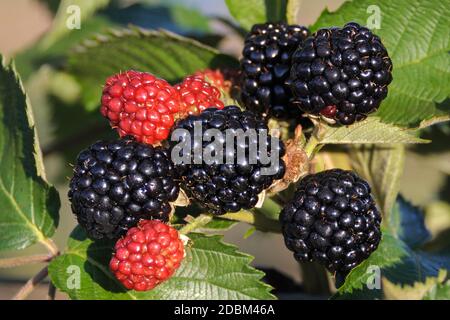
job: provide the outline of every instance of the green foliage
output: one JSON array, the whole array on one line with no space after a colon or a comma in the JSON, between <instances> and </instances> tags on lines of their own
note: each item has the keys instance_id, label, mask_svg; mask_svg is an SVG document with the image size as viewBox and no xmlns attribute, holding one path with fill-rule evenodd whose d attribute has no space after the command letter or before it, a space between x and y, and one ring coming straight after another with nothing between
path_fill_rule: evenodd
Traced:
<instances>
[{"instance_id":1,"label":"green foliage","mask_svg":"<svg viewBox=\"0 0 450 320\"><path fill-rule=\"evenodd\" d=\"M354 124L350 126L329 126L323 125L323 135L319 138L321 144L350 144L375 143L379 144L408 143L426 143L427 141L413 136L414 132L411 130L407 130L388 124L382 122L376 117L369 117L365 120Z\"/></svg>"},{"instance_id":2,"label":"green foliage","mask_svg":"<svg viewBox=\"0 0 450 320\"><path fill-rule=\"evenodd\" d=\"M403 145L395 144L397 145L366 145L353 147L351 150L351 158L353 167L357 172L361 176L368 181L371 186L373 195L385 219L389 222L391 209L397 197L400 187L400 179L402 175L404 166L405 149Z\"/></svg>"},{"instance_id":3,"label":"green foliage","mask_svg":"<svg viewBox=\"0 0 450 320\"><path fill-rule=\"evenodd\" d=\"M53 235L59 219L58 211L60 206L59 197L55 189L46 182L39 144L36 135L31 107L29 105L20 80L12 65L5 65L0 55L1 64L0 69L0 159L1 163L0 178L0 250L23 249L38 241L42 241Z\"/></svg>"},{"instance_id":4,"label":"green foliage","mask_svg":"<svg viewBox=\"0 0 450 320\"><path fill-rule=\"evenodd\" d=\"M393 61L393 82L389 87L389 94L376 114L350 126L337 126L316 122L312 137L306 144L310 155L326 144L347 145L352 166L372 187L373 195L384 217L383 238L377 250L343 279L337 274L339 287L334 299L381 298L449 299L448 271L450 267L450 256L442 249L439 254L426 250L430 234L424 223L422 212L398 195L405 162L405 145L431 142L420 137L421 129L450 119L449 97L450 93L450 0L398 0L355 0L346 2L335 12L324 11L312 29L343 25L351 20L366 25L372 18L366 9L371 5L377 5L381 14L381 29L372 30L381 37ZM81 128L89 138L112 134L105 131L106 121L99 125L100 115L91 113L99 104L102 86L108 76L130 69L150 72L174 84L186 75L205 68L237 67L237 60L197 41L162 30L145 30L134 27L119 30L117 25L126 23L113 17L125 12L109 4L109 0L63 0L56 14L55 22L51 30L34 48L19 55L17 61L25 77L44 63L55 69L64 68L64 73L54 71L50 98L55 108L53 116L60 121L54 127L57 135L74 149L79 147L71 139ZM221 236L204 235L199 232L223 233L240 221L252 225L244 236L252 234L255 230L280 232L278 217L284 198L283 194L273 199L268 196L260 209L225 214L220 218L202 215L206 222L192 229L200 233L189 233L190 241L182 265L173 277L149 292L126 291L114 277L108 266L113 244L109 242L91 242L79 227L74 229L63 254L53 259L49 266L49 273L53 284L74 299L273 299L270 287L261 281L263 273L250 266L252 257L240 252L233 246L222 242ZM0 70L0 157L2 164L0 171L0 250L21 249L52 236L58 223L59 197L55 189L46 182L39 144L36 137L31 109L15 69L2 63ZM254 23L287 20L294 24L301 0L225 0L231 14L243 29L249 30ZM156 1L156 5L170 8L171 20L181 28L204 32L209 32L209 21L197 11ZM192 205L186 208L178 208L172 222L177 226L191 222L202 213L201 209ZM71 4L80 5L83 29L70 31L66 26L67 8ZM375 266L381 269L382 288L370 290L367 285L373 280L370 270ZM126 12L142 13L141 6L137 5ZM70 96L67 84L76 84L75 93ZM80 287L72 276L80 269ZM83 127L72 119L81 119ZM100 15L94 13L107 7Z\"/></svg>"},{"instance_id":5,"label":"green foliage","mask_svg":"<svg viewBox=\"0 0 450 320\"><path fill-rule=\"evenodd\" d=\"M72 299L175 299L179 300L202 299L271 299L275 298L270 293L270 287L260 281L264 273L249 266L252 257L248 255L238 252L234 246L222 242L220 236L208 236L201 234L192 233L188 235L192 244L186 247L186 256L177 272L167 281L147 292L126 291L117 281L109 270L108 266L111 253L112 244L105 242L93 242L87 239L83 231L78 227L73 232L69 240L65 253L51 262L49 272L52 281L58 289L69 294ZM71 286L70 269L74 266L79 267L81 279L79 288Z\"/></svg>"},{"instance_id":6,"label":"green foliage","mask_svg":"<svg viewBox=\"0 0 450 320\"><path fill-rule=\"evenodd\" d=\"M404 242L404 229L396 227L390 230L386 228L383 232L383 237L378 248L370 257L355 268L348 274L344 282L339 288L337 293L333 298L340 299L347 299L362 298L366 299L383 298L385 295L382 288L371 288L370 284L375 282L373 267L379 268L381 272L381 276L394 286L401 287L417 285L426 282L428 278L437 277L442 269L446 270L450 270L450 256L446 255L435 255L421 251L415 251ZM412 230L426 230L422 220L416 218L417 212L413 212L409 204L405 204L404 200L400 199L398 204L394 210L402 210L402 213L396 213L400 220L399 225Z\"/></svg>"},{"instance_id":7,"label":"green foliage","mask_svg":"<svg viewBox=\"0 0 450 320\"><path fill-rule=\"evenodd\" d=\"M157 31L151 31L134 28L112 31L106 35L99 36L95 39L86 42L77 48L76 52L71 55L69 61L69 71L80 81L83 94L83 100L87 109L92 110L100 104L101 88L108 76L131 69L150 72L171 82L176 82L186 75L205 68L216 68L237 64L234 59L196 41L173 34L163 30Z\"/></svg>"},{"instance_id":8,"label":"green foliage","mask_svg":"<svg viewBox=\"0 0 450 320\"><path fill-rule=\"evenodd\" d=\"M446 120L450 119L450 109L440 104L450 96L450 37L449 29L450 23L450 0L400 0L396 1L386 0L361 0L359 1L347 1L335 12L324 11L312 28L314 30L324 27L341 26L352 20L365 25L372 15L367 10L369 6L376 5L380 10L381 24L379 29L373 30L382 40L393 62L393 81L390 85L388 97L381 105L377 114L383 122L393 123L404 126L415 127L426 124L434 119Z\"/></svg>"},{"instance_id":9,"label":"green foliage","mask_svg":"<svg viewBox=\"0 0 450 320\"><path fill-rule=\"evenodd\" d=\"M233 0L225 0L226 3L231 14L239 23L242 27L248 30L255 24L260 23L264 23L268 21L273 21L273 22L286 20L286 0L249 0L245 1Z\"/></svg>"}]
</instances>

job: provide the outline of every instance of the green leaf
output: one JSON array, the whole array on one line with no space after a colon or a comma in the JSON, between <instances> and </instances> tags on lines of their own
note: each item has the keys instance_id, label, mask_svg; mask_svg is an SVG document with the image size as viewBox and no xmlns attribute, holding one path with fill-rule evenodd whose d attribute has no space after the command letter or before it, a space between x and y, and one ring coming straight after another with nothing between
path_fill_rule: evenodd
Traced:
<instances>
[{"instance_id":1,"label":"green leaf","mask_svg":"<svg viewBox=\"0 0 450 320\"><path fill-rule=\"evenodd\" d=\"M228 220L225 219L215 218L207 224L203 227L202 226L201 230L208 231L212 231L216 232L221 231L219 232L225 231L230 229L238 222L234 221Z\"/></svg>"},{"instance_id":2,"label":"green leaf","mask_svg":"<svg viewBox=\"0 0 450 320\"><path fill-rule=\"evenodd\" d=\"M380 9L381 17L380 29L373 31L379 36L386 47L393 62L393 81L390 85L388 97L381 105L377 115L385 122L414 127L430 125L437 119L441 121L450 120L450 109L442 104L450 95L450 33L449 29L450 21L450 0L400 0L396 1L386 0L360 0L346 2L335 12L324 11L312 28L314 30L324 27L341 26L350 21L355 21L364 25L371 17L367 10L369 6L376 5Z\"/></svg>"},{"instance_id":3,"label":"green leaf","mask_svg":"<svg viewBox=\"0 0 450 320\"><path fill-rule=\"evenodd\" d=\"M369 182L372 188L372 193L387 223L389 223L391 209L395 202L400 188L400 179L403 173L405 157L405 150L403 145L365 145L357 147L352 147L351 154L352 165L359 175Z\"/></svg>"},{"instance_id":4,"label":"green leaf","mask_svg":"<svg viewBox=\"0 0 450 320\"><path fill-rule=\"evenodd\" d=\"M393 233L397 235L400 239L413 249L419 248L425 244L432 237L425 225L423 213L416 207L407 201L401 196L399 196L390 216L390 227Z\"/></svg>"},{"instance_id":5,"label":"green leaf","mask_svg":"<svg viewBox=\"0 0 450 320\"><path fill-rule=\"evenodd\" d=\"M379 144L408 143L425 143L430 142L416 137L413 130L405 129L389 124L381 122L379 118L372 116L363 121L355 123L349 126L330 126L323 124L323 133L319 138L319 142L322 144L365 144L375 143Z\"/></svg>"},{"instance_id":6,"label":"green leaf","mask_svg":"<svg viewBox=\"0 0 450 320\"><path fill-rule=\"evenodd\" d=\"M441 283L436 285L427 292L423 298L423 300L450 300L450 280L445 281L447 282Z\"/></svg>"},{"instance_id":7,"label":"green leaf","mask_svg":"<svg viewBox=\"0 0 450 320\"><path fill-rule=\"evenodd\" d=\"M253 25L259 23L264 23L268 21L276 22L286 20L286 0L249 0L245 1L233 0L225 0L226 3L231 14L244 29L250 30Z\"/></svg>"},{"instance_id":8,"label":"green leaf","mask_svg":"<svg viewBox=\"0 0 450 320\"><path fill-rule=\"evenodd\" d=\"M54 19L52 28L43 39L40 45L42 49L46 49L64 37L73 30L82 30L84 27L83 23L95 13L96 11L105 7L109 4L110 0L62 0L58 8L58 10ZM68 27L73 21L77 21L79 18L80 25L79 29L72 29ZM79 15L77 18L77 11Z\"/></svg>"},{"instance_id":9,"label":"green leaf","mask_svg":"<svg viewBox=\"0 0 450 320\"><path fill-rule=\"evenodd\" d=\"M133 69L152 73L173 83L177 82L183 77L198 70L209 68L217 68L225 66L236 66L237 62L234 58L220 53L216 50L193 40L179 36L164 30L153 31L134 28L130 29L114 30L108 34L100 36L93 40L87 41L78 47L74 53L69 57L69 71L81 82L84 103L89 110L93 110L100 103L101 89L107 77L122 71Z\"/></svg>"},{"instance_id":10,"label":"green leaf","mask_svg":"<svg viewBox=\"0 0 450 320\"><path fill-rule=\"evenodd\" d=\"M407 285L411 286L418 282L425 282L428 277L437 277L441 269L450 269L450 258L435 256L421 252L415 252L400 240L387 232L384 232L382 240L378 248L371 256L356 267L348 274L343 285L340 286L336 294L333 298L340 299L347 299L362 298L367 299L382 298L384 295L382 288L371 288L370 285L376 283L373 280L376 273L373 272L374 267L379 268L382 277L394 284L403 286Z\"/></svg>"},{"instance_id":11,"label":"green leaf","mask_svg":"<svg viewBox=\"0 0 450 320\"><path fill-rule=\"evenodd\" d=\"M175 23L181 27L185 30L194 30L197 32L201 31L202 32L209 32L210 30L208 17L202 14L198 9L190 8L186 6L178 4L173 5L168 7L170 11L171 16Z\"/></svg>"},{"instance_id":12,"label":"green leaf","mask_svg":"<svg viewBox=\"0 0 450 320\"><path fill-rule=\"evenodd\" d=\"M41 44L45 39L39 41L31 47L21 52L14 57L16 67L22 79L26 81L31 74L41 66L44 64L54 65L56 69L62 64L68 51L76 45L85 39L93 36L97 33L115 27L114 23L102 16L94 16L83 22L83 28L79 30L70 30L70 32L64 35L64 37L53 43L44 49Z\"/></svg>"},{"instance_id":13,"label":"green leaf","mask_svg":"<svg viewBox=\"0 0 450 320\"><path fill-rule=\"evenodd\" d=\"M103 242L92 243L78 226L72 233L65 253L52 261L49 267L49 273L52 281L58 289L69 294L72 299L174 299L178 300L201 299L271 299L275 298L270 293L271 287L261 282L261 278L264 274L249 265L252 260L251 256L238 252L234 246L222 242L220 236L209 236L193 233L188 234L192 242L192 246L187 246L186 255L180 267L170 279L149 292L126 291L116 280L108 268L112 244ZM79 287L73 285L71 273L77 266L80 271L80 280Z\"/></svg>"},{"instance_id":14,"label":"green leaf","mask_svg":"<svg viewBox=\"0 0 450 320\"><path fill-rule=\"evenodd\" d=\"M420 300L424 298L430 291L434 290L437 286L442 284L446 278L447 273L446 270L440 270L438 276L434 277L427 277L424 282L416 282L412 285L407 285L403 286L394 284L387 279L383 279L383 288L386 299L393 300Z\"/></svg>"},{"instance_id":15,"label":"green leaf","mask_svg":"<svg viewBox=\"0 0 450 320\"><path fill-rule=\"evenodd\" d=\"M430 291L437 286L443 283L447 275L447 270L440 270L438 276L434 277L428 277L422 282L416 282L412 285L401 286L393 283L386 279L383 279L383 288L386 299L391 300L422 300L427 294Z\"/></svg>"},{"instance_id":16,"label":"green leaf","mask_svg":"<svg viewBox=\"0 0 450 320\"><path fill-rule=\"evenodd\" d=\"M0 160L1 164L0 173L0 250L22 249L53 235L59 219L58 211L60 204L59 197L55 189L46 182L41 153L35 130L31 107L29 105L20 80L13 66L5 64L0 55L1 64L0 69Z\"/></svg>"}]
</instances>

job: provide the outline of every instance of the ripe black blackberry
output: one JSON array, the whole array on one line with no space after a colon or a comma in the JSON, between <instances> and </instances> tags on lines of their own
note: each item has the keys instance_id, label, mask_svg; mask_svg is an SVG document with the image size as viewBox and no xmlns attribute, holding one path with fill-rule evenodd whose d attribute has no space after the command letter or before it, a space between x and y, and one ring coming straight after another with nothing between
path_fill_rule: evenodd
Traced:
<instances>
[{"instance_id":1,"label":"ripe black blackberry","mask_svg":"<svg viewBox=\"0 0 450 320\"><path fill-rule=\"evenodd\" d=\"M241 60L242 78L241 98L244 104L248 109L262 113L268 114L275 117L289 119L287 118L298 117L301 113L298 107L293 104L292 97L289 86L285 83L288 77L291 64L291 57L296 48L304 41L309 34L309 30L305 27L296 25L288 25L285 23L267 23L254 25L245 40L243 52L243 59Z\"/></svg>"},{"instance_id":2,"label":"ripe black blackberry","mask_svg":"<svg viewBox=\"0 0 450 320\"><path fill-rule=\"evenodd\" d=\"M252 208L257 204L259 194L270 186L275 179L281 179L285 171L285 164L281 158L285 153L284 143L279 139L270 136L266 122L262 117L250 111L241 111L237 106L228 106L221 110L214 108L208 108L199 115L193 115L179 121L173 128L172 136L175 140L170 142L171 157L181 179L181 187L192 197L212 213L217 215ZM273 163L265 161L264 157L272 155L274 159ZM185 150L180 142L184 142L189 148ZM216 158L207 159L204 155L211 155ZM273 164L272 171L264 172ZM236 140L232 135L238 136ZM201 137L196 136L199 132ZM212 131L207 129L216 129Z\"/></svg>"},{"instance_id":3,"label":"ripe black blackberry","mask_svg":"<svg viewBox=\"0 0 450 320\"><path fill-rule=\"evenodd\" d=\"M292 66L289 81L293 94L299 102L299 106L306 114L321 115L343 125L349 125L357 121L365 119L366 115L376 110L389 91L387 87L392 80L392 62L379 37L373 34L370 30L355 23L348 23L342 28L321 29L302 43L292 56Z\"/></svg>"},{"instance_id":4,"label":"ripe black blackberry","mask_svg":"<svg viewBox=\"0 0 450 320\"><path fill-rule=\"evenodd\" d=\"M287 248L293 252L296 260L303 262L315 260L322 264L332 272L339 272L346 273L367 258L377 247L381 238L380 224L381 216L370 193L371 189L368 183L357 176L354 172L334 169L307 176L301 180L292 201L285 206L280 215L282 230Z\"/></svg>"},{"instance_id":5,"label":"ripe black blackberry","mask_svg":"<svg viewBox=\"0 0 450 320\"><path fill-rule=\"evenodd\" d=\"M76 216L79 223L87 232L88 236L93 239L109 238L113 239L125 233L130 227L135 226L140 219L157 219L167 222L171 211L170 201L176 200L179 192L179 186L173 170L173 166L164 149L136 142L130 136L119 140L109 142L99 141L80 153L78 157L73 176L70 183L70 190L68 194L73 212Z\"/></svg>"}]
</instances>

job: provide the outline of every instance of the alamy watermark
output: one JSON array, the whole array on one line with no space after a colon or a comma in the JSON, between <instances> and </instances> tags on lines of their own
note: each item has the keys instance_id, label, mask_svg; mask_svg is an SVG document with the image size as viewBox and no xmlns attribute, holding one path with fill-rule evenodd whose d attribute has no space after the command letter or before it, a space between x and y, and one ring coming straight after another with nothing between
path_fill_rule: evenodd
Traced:
<instances>
[{"instance_id":1,"label":"alamy watermark","mask_svg":"<svg viewBox=\"0 0 450 320\"><path fill-rule=\"evenodd\" d=\"M273 175L278 172L280 157L279 151L280 139L269 134L268 130L262 129L227 129L223 131L212 128L208 129L203 132L202 121L195 121L193 127L193 136L188 129L178 128L173 131L171 137L171 141L178 142L173 148L171 154L172 161L176 164L200 164L204 163L208 165L233 164L259 164L265 166L261 168L261 175ZM204 143L209 143L205 146L204 147Z\"/></svg>"},{"instance_id":2,"label":"alamy watermark","mask_svg":"<svg viewBox=\"0 0 450 320\"><path fill-rule=\"evenodd\" d=\"M369 7L368 5L366 12L371 15L367 18L366 24L368 28L373 30L374 29L378 30L381 29L381 10L379 6L375 5L370 5Z\"/></svg>"},{"instance_id":3,"label":"alamy watermark","mask_svg":"<svg viewBox=\"0 0 450 320\"><path fill-rule=\"evenodd\" d=\"M370 274L368 278L367 277L366 285L369 290L377 290L381 289L381 270L379 266L375 265L371 265L367 268L366 273Z\"/></svg>"},{"instance_id":4,"label":"alamy watermark","mask_svg":"<svg viewBox=\"0 0 450 320\"><path fill-rule=\"evenodd\" d=\"M66 10L66 13L69 15L66 20L66 27L70 30L72 30L77 29L77 30L81 29L81 8L77 5L69 5Z\"/></svg>"}]
</instances>

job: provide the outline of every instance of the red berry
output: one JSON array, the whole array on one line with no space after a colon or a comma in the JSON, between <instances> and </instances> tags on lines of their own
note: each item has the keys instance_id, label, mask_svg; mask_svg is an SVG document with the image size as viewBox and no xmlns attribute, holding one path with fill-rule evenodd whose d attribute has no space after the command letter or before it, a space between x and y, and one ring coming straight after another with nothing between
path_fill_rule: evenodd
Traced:
<instances>
[{"instance_id":1,"label":"red berry","mask_svg":"<svg viewBox=\"0 0 450 320\"><path fill-rule=\"evenodd\" d=\"M133 135L137 141L151 144L158 143L167 138L175 120L184 116L185 114L184 106L178 91L164 80L158 78L148 73L140 72L131 70L126 72L115 75L108 78L103 89L103 94L101 100L101 113L110 120L111 126L117 130L120 136Z\"/></svg>"},{"instance_id":2,"label":"red berry","mask_svg":"<svg viewBox=\"0 0 450 320\"><path fill-rule=\"evenodd\" d=\"M145 291L153 289L155 286L171 277L178 268L184 256L184 245L180 238L177 230L157 220L141 220L136 227L129 229L126 235L117 241L114 253L110 263L110 269L118 280L128 289L133 289L139 291Z\"/></svg>"},{"instance_id":3,"label":"red berry","mask_svg":"<svg viewBox=\"0 0 450 320\"><path fill-rule=\"evenodd\" d=\"M189 114L197 114L208 108L212 107L220 109L224 108L224 103L220 99L221 94L219 90L208 82L204 80L199 77L193 76L187 76L183 81L183 82L175 86L176 90L180 93L185 111Z\"/></svg>"},{"instance_id":4,"label":"red berry","mask_svg":"<svg viewBox=\"0 0 450 320\"><path fill-rule=\"evenodd\" d=\"M193 76L198 77L208 82L219 89L225 92L229 93L231 88L231 81L227 80L223 73L219 70L205 69L206 70L197 71Z\"/></svg>"},{"instance_id":5,"label":"red berry","mask_svg":"<svg viewBox=\"0 0 450 320\"><path fill-rule=\"evenodd\" d=\"M327 106L319 112L325 117L328 118L334 118L335 115L337 111L337 109L335 105L330 105L328 106Z\"/></svg>"}]
</instances>

